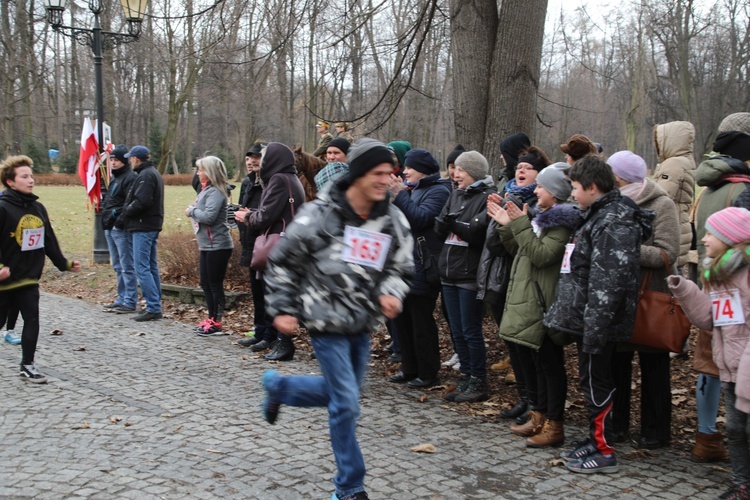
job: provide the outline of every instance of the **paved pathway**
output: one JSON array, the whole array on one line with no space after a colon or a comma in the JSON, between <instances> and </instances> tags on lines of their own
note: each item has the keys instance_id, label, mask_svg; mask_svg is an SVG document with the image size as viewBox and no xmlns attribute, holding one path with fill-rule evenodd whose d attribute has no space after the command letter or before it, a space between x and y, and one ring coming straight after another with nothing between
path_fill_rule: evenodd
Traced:
<instances>
[{"instance_id":1,"label":"paved pathway","mask_svg":"<svg viewBox=\"0 0 750 500\"><path fill-rule=\"evenodd\" d=\"M50 380L49 385L28 385L16 377L21 348L4 343L0 348L0 444L0 498L206 498L329 499L332 489L333 462L327 435L327 412L322 409L283 408L276 426L270 426L260 419L260 375L272 365L234 344L230 337L198 338L187 326L168 319L139 326L127 316L110 315L83 301L43 293L41 331L37 363ZM575 475L551 463L553 451L529 450L503 427L456 413L433 392L425 402L417 402L418 392L370 378L362 402L359 436L368 467L367 488L373 499L550 498L714 498L724 490L730 475L722 468L693 464L684 451L667 451L651 458L635 458L628 447L621 449L621 472L613 475ZM275 366L284 373L316 373L314 361L303 359ZM436 445L436 454L413 453L409 449L424 442ZM64 335L49 335L57 327Z\"/></svg>"}]
</instances>

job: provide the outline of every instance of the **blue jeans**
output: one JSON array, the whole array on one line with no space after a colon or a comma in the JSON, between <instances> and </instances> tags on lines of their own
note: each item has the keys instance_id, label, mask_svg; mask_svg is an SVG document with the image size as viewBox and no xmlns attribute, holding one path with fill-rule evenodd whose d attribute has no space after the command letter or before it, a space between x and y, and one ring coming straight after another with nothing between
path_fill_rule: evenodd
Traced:
<instances>
[{"instance_id":1,"label":"blue jeans","mask_svg":"<svg viewBox=\"0 0 750 500\"><path fill-rule=\"evenodd\" d=\"M146 302L146 311L153 313L162 313L160 276L157 261L157 243L159 232L157 231L149 232L132 232L134 262L136 275L141 288L142 295Z\"/></svg>"},{"instance_id":2,"label":"blue jeans","mask_svg":"<svg viewBox=\"0 0 750 500\"><path fill-rule=\"evenodd\" d=\"M114 228L110 230L105 230L105 236L108 246L112 265L117 277L117 298L114 303L130 308L135 309L138 297L138 291L133 259L133 245L132 234L120 229Z\"/></svg>"},{"instance_id":3,"label":"blue jeans","mask_svg":"<svg viewBox=\"0 0 750 500\"><path fill-rule=\"evenodd\" d=\"M453 338L454 346L460 362L460 370L462 374L467 374L486 382L486 349L483 336L482 325L485 306L483 302L476 299L477 291L465 289L450 285L443 285L443 298L448 314L448 320Z\"/></svg>"},{"instance_id":4,"label":"blue jeans","mask_svg":"<svg viewBox=\"0 0 750 500\"><path fill-rule=\"evenodd\" d=\"M319 334L310 337L323 376L276 376L269 381L267 388L270 395L285 405L303 407L327 407L329 414L329 433L337 469L334 481L336 492L342 498L364 490L365 463L356 436L357 421L360 415L359 396L369 359L369 333L349 335Z\"/></svg>"},{"instance_id":5,"label":"blue jeans","mask_svg":"<svg viewBox=\"0 0 750 500\"><path fill-rule=\"evenodd\" d=\"M721 391L721 383L720 378L704 374L700 374L697 381L696 392L696 398L698 421L698 432L705 434L712 434L717 432L716 425L719 410Z\"/></svg>"}]
</instances>

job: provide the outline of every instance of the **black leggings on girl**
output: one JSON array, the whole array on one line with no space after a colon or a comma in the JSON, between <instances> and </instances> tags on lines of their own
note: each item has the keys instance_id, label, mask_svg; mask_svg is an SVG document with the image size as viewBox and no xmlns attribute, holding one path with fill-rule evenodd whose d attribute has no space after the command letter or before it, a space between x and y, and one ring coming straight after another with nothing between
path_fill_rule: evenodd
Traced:
<instances>
[{"instance_id":1,"label":"black leggings on girl","mask_svg":"<svg viewBox=\"0 0 750 500\"><path fill-rule=\"evenodd\" d=\"M211 251L200 251L200 282L205 295L208 311L209 318L217 322L221 322L222 317L225 304L225 295L223 285L229 260L232 253L232 249L223 249Z\"/></svg>"}]
</instances>

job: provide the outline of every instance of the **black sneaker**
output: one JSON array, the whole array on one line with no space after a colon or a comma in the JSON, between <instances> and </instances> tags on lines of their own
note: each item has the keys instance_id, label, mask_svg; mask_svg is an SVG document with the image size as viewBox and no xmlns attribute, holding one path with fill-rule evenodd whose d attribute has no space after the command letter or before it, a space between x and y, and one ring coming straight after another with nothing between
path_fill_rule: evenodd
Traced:
<instances>
[{"instance_id":1,"label":"black sneaker","mask_svg":"<svg viewBox=\"0 0 750 500\"><path fill-rule=\"evenodd\" d=\"M112 303L110 304L104 305L103 308L109 312L108 310L111 310L121 305L117 303Z\"/></svg>"},{"instance_id":2,"label":"black sneaker","mask_svg":"<svg viewBox=\"0 0 750 500\"><path fill-rule=\"evenodd\" d=\"M568 450L561 452L560 457L567 460L576 460L584 458L587 456L598 452L598 450L591 440L588 437L581 441L572 443L574 447L572 450Z\"/></svg>"},{"instance_id":3,"label":"black sneaker","mask_svg":"<svg viewBox=\"0 0 750 500\"><path fill-rule=\"evenodd\" d=\"M129 308L123 305L119 305L115 307L108 310L111 312L113 312L117 314L125 314L134 313L136 312L135 308Z\"/></svg>"},{"instance_id":4,"label":"black sneaker","mask_svg":"<svg viewBox=\"0 0 750 500\"><path fill-rule=\"evenodd\" d=\"M146 311L144 313L134 317L133 320L137 322L141 322L157 320L164 318L161 312L150 312Z\"/></svg>"},{"instance_id":5,"label":"black sneaker","mask_svg":"<svg viewBox=\"0 0 750 500\"><path fill-rule=\"evenodd\" d=\"M27 381L31 383L38 384L42 384L47 383L47 378L42 374L38 371L34 363L26 365L21 365L20 372L20 376L22 380Z\"/></svg>"},{"instance_id":6,"label":"black sneaker","mask_svg":"<svg viewBox=\"0 0 750 500\"><path fill-rule=\"evenodd\" d=\"M572 472L589 474L598 473L613 473L618 472L619 468L617 462L615 454L603 455L598 451L580 459L575 460L571 460L566 463L566 468Z\"/></svg>"},{"instance_id":7,"label":"black sneaker","mask_svg":"<svg viewBox=\"0 0 750 500\"><path fill-rule=\"evenodd\" d=\"M486 383L482 380L472 376L467 387L467 388L454 398L454 402L460 403L461 402L471 402L469 403L484 401L488 400L488 392Z\"/></svg>"}]
</instances>

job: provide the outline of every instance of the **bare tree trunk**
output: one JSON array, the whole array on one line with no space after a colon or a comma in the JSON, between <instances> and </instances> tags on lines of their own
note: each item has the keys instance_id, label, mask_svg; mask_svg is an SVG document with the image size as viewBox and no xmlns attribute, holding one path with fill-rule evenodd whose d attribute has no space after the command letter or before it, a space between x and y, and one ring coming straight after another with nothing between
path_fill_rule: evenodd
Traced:
<instances>
[{"instance_id":1,"label":"bare tree trunk","mask_svg":"<svg viewBox=\"0 0 750 500\"><path fill-rule=\"evenodd\" d=\"M487 110L490 99L490 69L492 64L498 27L498 14L496 0L451 0L451 43L453 59L454 96L456 139L468 149L480 149L484 147L485 130L487 121Z\"/></svg>"},{"instance_id":2,"label":"bare tree trunk","mask_svg":"<svg viewBox=\"0 0 750 500\"><path fill-rule=\"evenodd\" d=\"M536 102L539 84L541 57L547 4L547 0L502 0L493 56L487 107L487 117L483 139L483 152L489 163L493 177L497 178L502 167L499 144L504 137L514 133L523 132L532 137L536 115Z\"/></svg>"}]
</instances>

